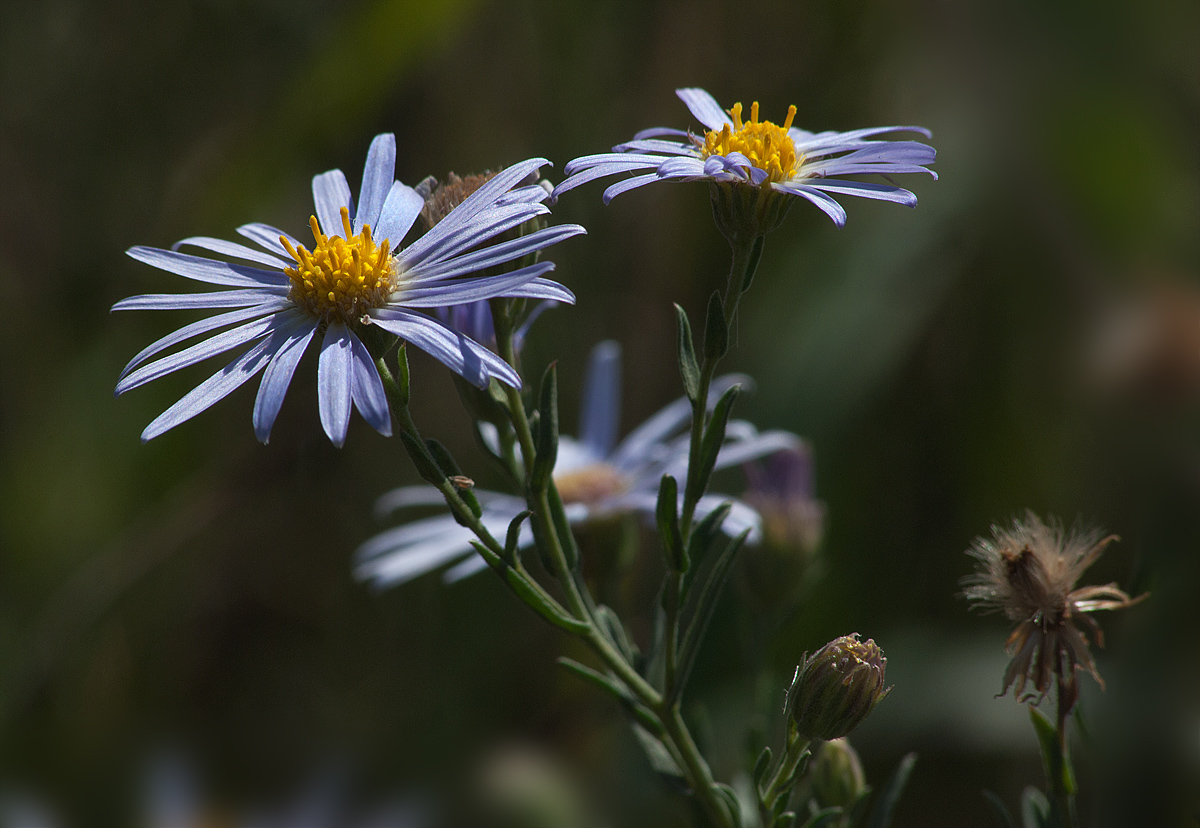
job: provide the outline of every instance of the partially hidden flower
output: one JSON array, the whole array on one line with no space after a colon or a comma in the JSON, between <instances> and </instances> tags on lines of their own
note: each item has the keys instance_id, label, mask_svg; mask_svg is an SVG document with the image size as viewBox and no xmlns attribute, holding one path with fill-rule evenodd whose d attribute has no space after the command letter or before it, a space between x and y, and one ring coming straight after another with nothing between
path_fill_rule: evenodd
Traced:
<instances>
[{"instance_id":1,"label":"partially hidden flower","mask_svg":"<svg viewBox=\"0 0 1200 828\"><path fill-rule=\"evenodd\" d=\"M788 695L787 709L799 734L805 739L826 741L847 736L891 690L885 686L886 657L873 640L860 641L857 632L833 640L808 657L798 667Z\"/></svg>"},{"instance_id":2,"label":"partially hidden flower","mask_svg":"<svg viewBox=\"0 0 1200 828\"><path fill-rule=\"evenodd\" d=\"M577 525L635 512L653 520L660 481L664 474L686 479L689 437L684 431L691 417L690 401L680 397L645 421L621 441L617 441L620 406L621 356L618 344L609 340L594 347L585 377L580 438L560 437L553 477L570 524ZM450 583L487 568L470 544L474 533L458 524L450 514L416 520L386 531L365 542L357 552L357 575L381 585L401 583L452 563L443 578ZM798 445L799 438L785 431L760 431L745 421L728 423L726 441L717 458L716 468L724 468ZM494 536L504 538L511 521L527 507L524 500L515 496L474 489L482 507L481 521ZM724 495L710 494L700 499L696 509L697 520L728 501L733 505L722 529L732 536L750 528L750 543L762 538L758 515L746 504ZM442 494L430 486L402 487L381 496L376 508L384 516L401 507L442 505ZM733 384L749 382L745 376L729 375L714 379L709 405ZM525 549L533 544L532 530L524 523L518 545ZM494 441L495 432L483 423L485 439Z\"/></svg>"},{"instance_id":3,"label":"partially hidden flower","mask_svg":"<svg viewBox=\"0 0 1200 828\"><path fill-rule=\"evenodd\" d=\"M1066 694L1064 710L1069 710L1078 694L1077 673L1081 667L1104 687L1089 648L1088 633L1103 647L1103 632L1089 614L1099 610L1123 609L1147 597L1132 598L1114 583L1076 588L1075 583L1117 536L1103 537L1095 530L1065 532L1059 523L1045 523L1030 511L1023 520L1014 520L1011 527L993 526L992 538L977 538L967 553L978 561L978 571L963 579L964 595L973 606L985 610L1000 610L1017 625L1005 644L1012 657L1003 677L1002 696L1015 683L1015 695L1021 700L1044 697L1055 677ZM1027 682L1031 682L1036 693L1023 694Z\"/></svg>"},{"instance_id":4,"label":"partially hidden flower","mask_svg":"<svg viewBox=\"0 0 1200 828\"><path fill-rule=\"evenodd\" d=\"M207 358L244 346L240 355L157 417L141 435L147 441L200 413L262 371L263 375L252 414L255 435L266 443L299 360L314 338L321 340L317 379L320 420L333 444L344 444L352 404L377 431L390 435L390 410L375 362L360 336L367 326L375 326L427 352L473 384L484 388L492 378L515 387L522 383L516 371L488 349L424 312L431 309L509 295L573 303L573 293L543 276L555 266L546 261L501 275L468 276L525 256L585 230L576 224L549 227L519 238L487 244L513 228L547 211L541 186L517 186L548 161L533 158L504 169L455 208L437 226L404 248L402 242L426 203L416 191L394 179L395 137L384 133L369 146L357 207L343 172L336 169L313 177L314 214L309 223L314 239L311 250L286 232L264 224L246 224L237 230L259 248L210 237L187 238L167 250L138 246L127 251L133 258L187 278L227 288L203 293L139 295L118 302L113 309L202 309L223 311L183 327L145 348L124 368L115 392L119 394ZM149 363L150 357L202 335L204 340ZM217 253L234 261L179 253L185 245Z\"/></svg>"},{"instance_id":5,"label":"partially hidden flower","mask_svg":"<svg viewBox=\"0 0 1200 828\"><path fill-rule=\"evenodd\" d=\"M493 171L461 177L451 172L443 183L430 176L414 188L425 200L425 206L420 213L425 230L430 230L454 209L495 176ZM496 351L495 330L491 305L487 299L469 303L437 308L434 313L446 326ZM525 313L513 333L514 349L519 353L530 328L542 313L557 306L558 301L544 298ZM543 202L550 197L552 187L547 180L538 180L535 172L524 181L531 201ZM508 231L505 236L514 239L525 234L535 232L544 225L537 216L526 223ZM526 260L508 263L502 270L536 263ZM536 259L536 252L527 258Z\"/></svg>"},{"instance_id":6,"label":"partially hidden flower","mask_svg":"<svg viewBox=\"0 0 1200 828\"><path fill-rule=\"evenodd\" d=\"M792 197L804 198L823 210L839 228L845 224L846 212L834 196L852 195L916 206L915 194L894 184L851 180L844 176L864 174L934 173L925 166L934 163L937 154L931 146L914 140L877 140L878 135L908 131L930 138L932 133L919 126L893 126L813 133L792 126L797 107L790 107L782 125L759 119L758 103L752 104L749 120L743 120L744 109L739 102L724 111L710 94L699 88L676 89L676 93L706 130L701 134L670 128L650 128L637 133L633 140L613 147L613 152L577 157L563 169L568 177L554 189L555 196L595 179L623 173L639 173L609 186L604 193L605 204L617 195L656 181L708 181L741 189L752 188L760 192L756 209L774 216L758 231L765 232L776 224ZM764 198L775 193L781 198Z\"/></svg>"}]
</instances>

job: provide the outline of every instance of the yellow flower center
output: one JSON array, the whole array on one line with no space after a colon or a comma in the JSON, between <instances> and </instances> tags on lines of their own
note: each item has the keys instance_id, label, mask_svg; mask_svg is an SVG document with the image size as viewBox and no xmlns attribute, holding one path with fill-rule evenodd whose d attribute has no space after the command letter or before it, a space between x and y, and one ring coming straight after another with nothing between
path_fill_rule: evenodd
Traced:
<instances>
[{"instance_id":1,"label":"yellow flower center","mask_svg":"<svg viewBox=\"0 0 1200 828\"><path fill-rule=\"evenodd\" d=\"M341 207L344 236L327 236L322 233L316 216L309 218L316 245L311 252L302 245L295 247L283 236L280 240L297 264L284 270L291 283L290 299L313 315L328 321L335 317L348 321L359 319L371 308L383 306L397 286L397 272L389 250L389 242L386 238L380 247L372 239L370 226L365 224L358 235L353 235L347 207Z\"/></svg>"},{"instance_id":2,"label":"yellow flower center","mask_svg":"<svg viewBox=\"0 0 1200 828\"><path fill-rule=\"evenodd\" d=\"M753 102L751 109L751 119L744 123L741 118L742 104L737 102L728 112L733 121L733 125L725 124L720 131L714 130L706 132L701 150L703 158L715 155L726 156L733 152L739 152L745 156L757 167L768 172L769 182L785 181L793 177L803 156L797 158L794 141L789 137L788 132L797 110L794 105L790 106L784 124L779 126L769 121L758 121L759 103Z\"/></svg>"},{"instance_id":3,"label":"yellow flower center","mask_svg":"<svg viewBox=\"0 0 1200 828\"><path fill-rule=\"evenodd\" d=\"M596 463L570 471L554 475L554 482L564 503L579 503L592 504L625 491L629 484L624 476L613 467L605 463Z\"/></svg>"}]
</instances>

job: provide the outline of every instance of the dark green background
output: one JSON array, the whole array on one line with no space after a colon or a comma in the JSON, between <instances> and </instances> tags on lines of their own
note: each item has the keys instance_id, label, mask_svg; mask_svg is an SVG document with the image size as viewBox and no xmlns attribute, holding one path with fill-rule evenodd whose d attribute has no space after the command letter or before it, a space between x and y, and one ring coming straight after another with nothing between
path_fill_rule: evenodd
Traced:
<instances>
[{"instance_id":1,"label":"dark green background","mask_svg":"<svg viewBox=\"0 0 1200 828\"><path fill-rule=\"evenodd\" d=\"M557 165L627 139L639 128L692 123L672 89L702 85L725 104L759 99L768 118L798 105L797 124L815 130L915 122L933 129L941 181L906 177L922 202L916 211L845 198L850 220L842 231L804 203L770 239L727 366L756 376L758 392L738 403L742 416L809 436L815 445L819 496L827 503L826 581L771 642L766 660L776 678L756 691L773 705L800 654L850 630L876 638L888 653L893 692L855 739L877 785L908 749L922 754L895 826L988 825L981 787L1015 804L1022 786L1041 783L1033 733L1015 700L994 698L1005 661L1003 621L969 614L956 593L970 539L1027 508L1100 525L1123 536L1088 578L1155 594L1136 610L1105 619L1104 695L1085 678L1084 710L1100 744L1080 769L1085 783L1111 797L1086 812L1132 826L1131 803L1153 801L1165 825L1183 825L1196 803L1200 469L1200 145L1200 9L1191 2L821 0L817 2L431 2L48 0L6 7L0 27L0 283L6 308L0 338L0 788L42 796L73 826L131 825L146 767L165 750L186 755L212 798L235 812L339 767L354 802L461 791L503 745L532 742L561 763L608 826L687 825L688 810L652 779L616 708L552 664L566 643L486 575L447 590L433 577L378 595L351 579L350 552L376 530L369 506L385 488L417 480L398 446L355 421L345 450L331 448L318 425L312 359L301 368L268 448L254 442L247 389L146 447L140 428L213 369L193 368L113 401L111 390L126 359L188 315L107 313L125 295L186 289L181 280L130 261L122 250L199 234L232 237L235 225L255 220L304 231L311 174L339 165L356 182L371 135L396 131L400 180L472 172L543 154ZM626 347L625 429L676 395L672 300L697 316L728 267L702 185L651 186L603 208L598 184L564 197L555 215L590 229L551 253L580 304L544 316L525 355L530 373L559 358L566 424L575 424L580 371L591 344L610 336ZM727 601L694 683L721 778L743 764L742 729L752 723L755 657L741 643L750 612ZM1143 382L1100 382L1094 345L1107 310L1163 290L1180 285L1169 304L1199 332L1166 355L1176 361ZM426 358L414 358L415 417L485 480L447 372Z\"/></svg>"}]
</instances>

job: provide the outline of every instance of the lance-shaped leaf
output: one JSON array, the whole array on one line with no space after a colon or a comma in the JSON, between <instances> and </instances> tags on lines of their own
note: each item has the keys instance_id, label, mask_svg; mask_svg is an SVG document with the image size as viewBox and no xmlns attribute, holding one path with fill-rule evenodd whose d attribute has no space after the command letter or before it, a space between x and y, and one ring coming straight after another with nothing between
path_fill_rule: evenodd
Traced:
<instances>
[{"instance_id":1,"label":"lance-shaped leaf","mask_svg":"<svg viewBox=\"0 0 1200 828\"><path fill-rule=\"evenodd\" d=\"M688 479L688 501L694 503L698 501L706 489L725 437L726 428L734 402L740 390L740 385L734 384L721 397L714 408L711 419L702 439L695 469L689 468Z\"/></svg>"},{"instance_id":2,"label":"lance-shaped leaf","mask_svg":"<svg viewBox=\"0 0 1200 828\"><path fill-rule=\"evenodd\" d=\"M468 507L477 519L482 515L482 507L470 486L461 485L460 481L467 479L463 474L447 448L434 438L426 438L425 442L427 450L435 463L446 477L450 479L458 495ZM461 524L462 520L456 518Z\"/></svg>"},{"instance_id":3,"label":"lance-shaped leaf","mask_svg":"<svg viewBox=\"0 0 1200 828\"><path fill-rule=\"evenodd\" d=\"M639 654L637 648L629 637L622 622L613 609L601 603L595 609L594 616L603 633L618 649L627 662L631 664L635 663Z\"/></svg>"},{"instance_id":4,"label":"lance-shaped leaf","mask_svg":"<svg viewBox=\"0 0 1200 828\"><path fill-rule=\"evenodd\" d=\"M665 735L665 730L658 717L639 703L626 687L614 679L565 656L561 656L556 660L560 665L612 696L622 705L637 724L649 731L650 735L657 739Z\"/></svg>"},{"instance_id":5,"label":"lance-shaped leaf","mask_svg":"<svg viewBox=\"0 0 1200 828\"><path fill-rule=\"evenodd\" d=\"M585 635L590 629L590 623L574 618L547 596L539 591L523 574L516 569L508 566L481 542L472 539L471 544L491 566L499 571L518 597L539 614L556 626L568 632L578 635Z\"/></svg>"},{"instance_id":6,"label":"lance-shaped leaf","mask_svg":"<svg viewBox=\"0 0 1200 828\"><path fill-rule=\"evenodd\" d=\"M556 464L559 433L558 424L556 362L547 367L542 380L538 406L539 421L536 450L531 479L529 483L532 490L537 492L545 489Z\"/></svg>"},{"instance_id":7,"label":"lance-shaped leaf","mask_svg":"<svg viewBox=\"0 0 1200 828\"><path fill-rule=\"evenodd\" d=\"M656 519L658 531L669 568L677 572L685 572L688 567L688 559L680 530L678 512L678 487L675 478L670 475L664 475L661 480L656 508Z\"/></svg>"},{"instance_id":8,"label":"lance-shaped leaf","mask_svg":"<svg viewBox=\"0 0 1200 828\"><path fill-rule=\"evenodd\" d=\"M700 564L709 548L717 538L722 536L721 527L732 508L732 503L727 501L711 511L700 520L694 524L686 549L690 565L683 582L683 590L686 595Z\"/></svg>"},{"instance_id":9,"label":"lance-shaped leaf","mask_svg":"<svg viewBox=\"0 0 1200 828\"><path fill-rule=\"evenodd\" d=\"M981 793L990 806L1000 828L1017 828L1008 809L998 795L991 791L984 789Z\"/></svg>"},{"instance_id":10,"label":"lance-shaped leaf","mask_svg":"<svg viewBox=\"0 0 1200 828\"><path fill-rule=\"evenodd\" d=\"M517 558L521 526L524 521L532 515L532 511L524 510L515 516L510 523L507 530L503 560L507 565L514 565Z\"/></svg>"},{"instance_id":11,"label":"lance-shaped leaf","mask_svg":"<svg viewBox=\"0 0 1200 828\"><path fill-rule=\"evenodd\" d=\"M436 463L425 445L406 431L400 430L399 435L404 446L420 476L426 482L432 485L440 487L446 476Z\"/></svg>"},{"instance_id":12,"label":"lance-shaped leaf","mask_svg":"<svg viewBox=\"0 0 1200 828\"><path fill-rule=\"evenodd\" d=\"M751 530L747 529L731 540L715 562L695 600L691 618L681 646L674 690L675 698L679 696L687 682L703 639L716 607L722 589L728 579L734 561Z\"/></svg>"},{"instance_id":13,"label":"lance-shaped leaf","mask_svg":"<svg viewBox=\"0 0 1200 828\"><path fill-rule=\"evenodd\" d=\"M717 360L724 356L728 349L728 323L726 318L722 301L719 292L713 292L708 305L704 337L704 351L705 359L709 361Z\"/></svg>"},{"instance_id":14,"label":"lance-shaped leaf","mask_svg":"<svg viewBox=\"0 0 1200 828\"><path fill-rule=\"evenodd\" d=\"M677 320L677 354L680 372L686 394L689 400L695 401L699 393L700 372L694 349L693 338L689 320L683 308L679 304L674 304Z\"/></svg>"},{"instance_id":15,"label":"lance-shaped leaf","mask_svg":"<svg viewBox=\"0 0 1200 828\"><path fill-rule=\"evenodd\" d=\"M1071 795L1077 793L1073 770L1069 758L1061 749L1057 729L1051 721L1035 707L1030 705L1030 717L1035 729L1041 750L1044 771L1049 784L1049 789Z\"/></svg>"}]
</instances>

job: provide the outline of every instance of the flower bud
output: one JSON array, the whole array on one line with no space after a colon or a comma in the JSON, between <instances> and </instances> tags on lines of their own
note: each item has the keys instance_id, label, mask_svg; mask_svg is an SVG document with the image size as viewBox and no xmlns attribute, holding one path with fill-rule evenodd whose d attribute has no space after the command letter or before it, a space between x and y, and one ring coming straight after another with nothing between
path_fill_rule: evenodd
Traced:
<instances>
[{"instance_id":1,"label":"flower bud","mask_svg":"<svg viewBox=\"0 0 1200 828\"><path fill-rule=\"evenodd\" d=\"M853 747L844 739L836 739L823 743L810 767L809 780L813 794L820 808L839 806L847 812L868 789L860 759Z\"/></svg>"},{"instance_id":2,"label":"flower bud","mask_svg":"<svg viewBox=\"0 0 1200 828\"><path fill-rule=\"evenodd\" d=\"M835 639L804 660L797 670L788 694L788 710L800 735L808 739L830 740L847 736L891 689L884 687L886 659L874 640L858 641L858 633Z\"/></svg>"}]
</instances>

